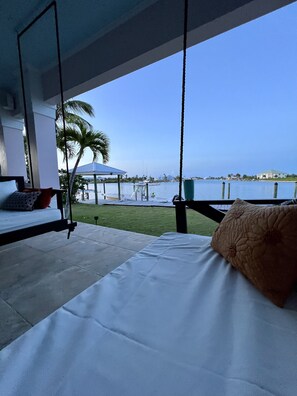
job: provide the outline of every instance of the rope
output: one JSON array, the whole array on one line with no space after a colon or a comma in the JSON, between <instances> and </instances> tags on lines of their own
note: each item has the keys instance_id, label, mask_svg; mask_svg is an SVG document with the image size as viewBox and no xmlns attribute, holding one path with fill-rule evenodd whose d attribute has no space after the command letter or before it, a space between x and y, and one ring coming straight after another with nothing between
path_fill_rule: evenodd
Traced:
<instances>
[{"instance_id":1,"label":"rope","mask_svg":"<svg viewBox=\"0 0 297 396\"><path fill-rule=\"evenodd\" d=\"M73 223L72 210L71 200L70 187L69 165L67 147L67 140L65 120L64 97L64 93L62 73L61 58L60 40L59 29L58 18L57 5L56 1L53 1L52 4L54 7L55 26L56 30L56 39L57 49L58 61L59 77L60 91L61 99L61 103L63 122L63 135L64 139L65 157L67 177L68 190L67 192L68 196L67 203L68 200L68 208L66 202L66 205L65 211L66 213L66 217L68 217L68 209L69 206L69 218L71 223Z\"/></svg>"},{"instance_id":2,"label":"rope","mask_svg":"<svg viewBox=\"0 0 297 396\"><path fill-rule=\"evenodd\" d=\"M182 90L181 113L181 117L180 140L180 161L179 184L179 199L181 202L182 196L182 188L183 166L183 160L184 138L184 130L185 110L185 106L186 84L186 69L187 47L188 13L188 0L184 0L184 18L183 41L183 56L182 79Z\"/></svg>"}]
</instances>

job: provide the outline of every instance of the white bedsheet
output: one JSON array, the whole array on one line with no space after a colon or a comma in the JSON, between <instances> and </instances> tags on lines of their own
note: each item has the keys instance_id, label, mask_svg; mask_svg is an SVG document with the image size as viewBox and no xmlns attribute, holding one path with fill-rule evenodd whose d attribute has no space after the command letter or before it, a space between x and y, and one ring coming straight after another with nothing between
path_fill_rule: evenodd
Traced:
<instances>
[{"instance_id":1,"label":"white bedsheet","mask_svg":"<svg viewBox=\"0 0 297 396\"><path fill-rule=\"evenodd\" d=\"M48 317L0 352L0 395L54 395L151 396L212 396L223 395L238 396L297 395L297 328L296 295L292 296L285 309L278 308L259 293L242 275L231 268L209 245L210 238L191 235L166 234L141 252Z\"/></svg>"},{"instance_id":2,"label":"white bedsheet","mask_svg":"<svg viewBox=\"0 0 297 396\"><path fill-rule=\"evenodd\" d=\"M13 231L20 229L45 223L62 219L61 218L61 213L59 209L49 208L44 209L38 209L31 211L14 211L0 210L0 234Z\"/></svg>"}]
</instances>

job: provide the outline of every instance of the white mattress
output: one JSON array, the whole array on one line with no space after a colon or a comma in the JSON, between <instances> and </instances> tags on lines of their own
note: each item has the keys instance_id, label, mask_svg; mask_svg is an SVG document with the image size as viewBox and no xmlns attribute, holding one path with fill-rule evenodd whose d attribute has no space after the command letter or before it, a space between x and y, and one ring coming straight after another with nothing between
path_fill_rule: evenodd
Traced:
<instances>
[{"instance_id":1,"label":"white mattress","mask_svg":"<svg viewBox=\"0 0 297 396\"><path fill-rule=\"evenodd\" d=\"M42 395L163 396L238 396L297 395L297 328L296 295L292 296L285 309L278 308L264 297L239 273L234 270L209 246L210 238L191 235L166 234L41 322L3 350L0 354L0 395Z\"/></svg>"},{"instance_id":2,"label":"white mattress","mask_svg":"<svg viewBox=\"0 0 297 396\"><path fill-rule=\"evenodd\" d=\"M38 209L31 211L14 211L0 210L0 234L12 231L37 225L54 221L61 219L61 213L59 209L49 208L44 209Z\"/></svg>"}]
</instances>

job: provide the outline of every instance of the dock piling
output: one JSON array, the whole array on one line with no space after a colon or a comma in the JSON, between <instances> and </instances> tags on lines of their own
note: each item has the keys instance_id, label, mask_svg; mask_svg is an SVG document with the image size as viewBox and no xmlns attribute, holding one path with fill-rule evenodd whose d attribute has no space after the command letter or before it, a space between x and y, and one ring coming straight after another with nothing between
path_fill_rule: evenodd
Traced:
<instances>
[{"instance_id":1,"label":"dock piling","mask_svg":"<svg viewBox=\"0 0 297 396\"><path fill-rule=\"evenodd\" d=\"M225 199L225 183L223 180L222 185L222 199Z\"/></svg>"},{"instance_id":2,"label":"dock piling","mask_svg":"<svg viewBox=\"0 0 297 396\"><path fill-rule=\"evenodd\" d=\"M276 181L274 184L274 189L273 198L277 198L278 192L278 184Z\"/></svg>"}]
</instances>

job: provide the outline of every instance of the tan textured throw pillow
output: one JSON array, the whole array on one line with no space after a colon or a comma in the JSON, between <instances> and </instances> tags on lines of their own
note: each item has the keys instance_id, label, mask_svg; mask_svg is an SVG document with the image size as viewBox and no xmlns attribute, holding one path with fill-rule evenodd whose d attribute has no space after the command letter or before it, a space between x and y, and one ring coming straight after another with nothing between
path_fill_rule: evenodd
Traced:
<instances>
[{"instance_id":1,"label":"tan textured throw pillow","mask_svg":"<svg viewBox=\"0 0 297 396\"><path fill-rule=\"evenodd\" d=\"M297 280L297 205L287 206L267 206L263 207L254 205L241 200L237 199L232 206L214 233L211 246L237 269L243 273L260 291L279 307L283 306Z\"/></svg>"}]
</instances>

